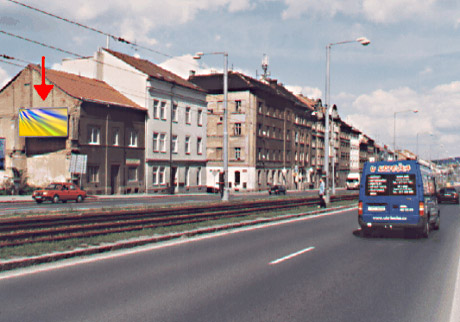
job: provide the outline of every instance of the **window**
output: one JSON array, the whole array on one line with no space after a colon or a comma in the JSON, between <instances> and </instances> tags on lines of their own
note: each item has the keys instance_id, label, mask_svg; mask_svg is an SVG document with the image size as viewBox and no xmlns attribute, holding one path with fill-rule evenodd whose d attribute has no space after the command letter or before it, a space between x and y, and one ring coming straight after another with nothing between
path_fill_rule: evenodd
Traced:
<instances>
[{"instance_id":1,"label":"window","mask_svg":"<svg viewBox=\"0 0 460 322\"><path fill-rule=\"evenodd\" d=\"M138 145L138 132L134 130L131 130L130 133L129 142L128 146L131 147L137 147Z\"/></svg>"},{"instance_id":2,"label":"window","mask_svg":"<svg viewBox=\"0 0 460 322\"><path fill-rule=\"evenodd\" d=\"M258 124L258 135L261 136L262 136L262 125L260 124Z\"/></svg>"},{"instance_id":3,"label":"window","mask_svg":"<svg viewBox=\"0 0 460 322\"><path fill-rule=\"evenodd\" d=\"M198 126L202 126L203 121L202 118L203 113L201 109L199 109L198 112L197 120L197 124Z\"/></svg>"},{"instance_id":4,"label":"window","mask_svg":"<svg viewBox=\"0 0 460 322\"><path fill-rule=\"evenodd\" d=\"M236 136L240 136L242 132L241 129L242 128L242 124L240 123L235 123L234 131L234 135Z\"/></svg>"},{"instance_id":5,"label":"window","mask_svg":"<svg viewBox=\"0 0 460 322\"><path fill-rule=\"evenodd\" d=\"M289 141L290 141L291 138L290 137L291 134L289 129L288 131L287 129L286 134L286 140Z\"/></svg>"},{"instance_id":6,"label":"window","mask_svg":"<svg viewBox=\"0 0 460 322\"><path fill-rule=\"evenodd\" d=\"M236 113L240 113L241 112L241 108L242 104L241 100L236 100L235 103L235 111Z\"/></svg>"},{"instance_id":7,"label":"window","mask_svg":"<svg viewBox=\"0 0 460 322\"><path fill-rule=\"evenodd\" d=\"M258 113L261 114L263 113L263 104L262 102L258 102Z\"/></svg>"},{"instance_id":8,"label":"window","mask_svg":"<svg viewBox=\"0 0 460 322\"><path fill-rule=\"evenodd\" d=\"M172 139L172 151L173 153L177 153L178 151L178 138L177 136L173 136Z\"/></svg>"},{"instance_id":9,"label":"window","mask_svg":"<svg viewBox=\"0 0 460 322\"><path fill-rule=\"evenodd\" d=\"M197 154L201 155L203 151L202 150L202 138L198 137L197 140Z\"/></svg>"},{"instance_id":10,"label":"window","mask_svg":"<svg viewBox=\"0 0 460 322\"><path fill-rule=\"evenodd\" d=\"M188 136L186 136L185 141L185 152L186 154L190 154L190 137Z\"/></svg>"},{"instance_id":11,"label":"window","mask_svg":"<svg viewBox=\"0 0 460 322\"><path fill-rule=\"evenodd\" d=\"M98 183L99 181L99 167L97 166L88 166L88 174L87 181L90 183Z\"/></svg>"},{"instance_id":12,"label":"window","mask_svg":"<svg viewBox=\"0 0 460 322\"><path fill-rule=\"evenodd\" d=\"M99 127L91 126L88 129L88 144L100 144L100 129Z\"/></svg>"},{"instance_id":13,"label":"window","mask_svg":"<svg viewBox=\"0 0 460 322\"><path fill-rule=\"evenodd\" d=\"M160 167L159 170L159 183L161 184L165 184L165 169L164 167Z\"/></svg>"},{"instance_id":14,"label":"window","mask_svg":"<svg viewBox=\"0 0 460 322\"><path fill-rule=\"evenodd\" d=\"M162 120L166 120L166 102L162 101L161 104L160 112L160 116Z\"/></svg>"},{"instance_id":15,"label":"window","mask_svg":"<svg viewBox=\"0 0 460 322\"><path fill-rule=\"evenodd\" d=\"M189 179L190 169L191 168L187 167L185 169L185 185L188 186L190 185Z\"/></svg>"},{"instance_id":16,"label":"window","mask_svg":"<svg viewBox=\"0 0 460 322\"><path fill-rule=\"evenodd\" d=\"M119 146L119 130L118 128L114 128L113 130L112 141L112 145L115 146Z\"/></svg>"},{"instance_id":17,"label":"window","mask_svg":"<svg viewBox=\"0 0 460 322\"><path fill-rule=\"evenodd\" d=\"M416 179L415 174L373 174L371 175L367 175L366 179L365 192L366 196L393 196L416 195Z\"/></svg>"},{"instance_id":18,"label":"window","mask_svg":"<svg viewBox=\"0 0 460 322\"><path fill-rule=\"evenodd\" d=\"M235 171L235 186L239 186L240 185L241 179L240 171Z\"/></svg>"},{"instance_id":19,"label":"window","mask_svg":"<svg viewBox=\"0 0 460 322\"><path fill-rule=\"evenodd\" d=\"M133 182L138 180L138 167L129 167L128 170L128 181Z\"/></svg>"},{"instance_id":20,"label":"window","mask_svg":"<svg viewBox=\"0 0 460 322\"><path fill-rule=\"evenodd\" d=\"M160 151L162 152L166 152L166 135L167 134L163 133L161 134L160 135Z\"/></svg>"},{"instance_id":21,"label":"window","mask_svg":"<svg viewBox=\"0 0 460 322\"><path fill-rule=\"evenodd\" d=\"M186 107L185 116L185 120L186 124L191 124L191 109L190 107Z\"/></svg>"},{"instance_id":22,"label":"window","mask_svg":"<svg viewBox=\"0 0 460 322\"><path fill-rule=\"evenodd\" d=\"M177 122L178 120L178 115L177 110L178 112L178 107L177 103L175 103L173 104L172 113L172 120L173 122Z\"/></svg>"},{"instance_id":23,"label":"window","mask_svg":"<svg viewBox=\"0 0 460 322\"><path fill-rule=\"evenodd\" d=\"M196 182L198 186L201 185L201 175L202 169L203 168L199 167L197 169L196 176L197 174L196 181Z\"/></svg>"},{"instance_id":24,"label":"window","mask_svg":"<svg viewBox=\"0 0 460 322\"><path fill-rule=\"evenodd\" d=\"M234 150L235 154L235 158L236 160L240 160L241 156L241 148L239 147L235 147Z\"/></svg>"},{"instance_id":25,"label":"window","mask_svg":"<svg viewBox=\"0 0 460 322\"><path fill-rule=\"evenodd\" d=\"M154 100L153 103L153 116L155 119L159 119L160 115L159 104L161 103L157 100Z\"/></svg>"},{"instance_id":26,"label":"window","mask_svg":"<svg viewBox=\"0 0 460 322\"><path fill-rule=\"evenodd\" d=\"M159 134L157 133L153 133L153 150L154 152L158 152L159 150Z\"/></svg>"},{"instance_id":27,"label":"window","mask_svg":"<svg viewBox=\"0 0 460 322\"><path fill-rule=\"evenodd\" d=\"M153 177L152 178L152 183L153 185L157 185L158 183L158 167L153 167L152 170Z\"/></svg>"}]
</instances>

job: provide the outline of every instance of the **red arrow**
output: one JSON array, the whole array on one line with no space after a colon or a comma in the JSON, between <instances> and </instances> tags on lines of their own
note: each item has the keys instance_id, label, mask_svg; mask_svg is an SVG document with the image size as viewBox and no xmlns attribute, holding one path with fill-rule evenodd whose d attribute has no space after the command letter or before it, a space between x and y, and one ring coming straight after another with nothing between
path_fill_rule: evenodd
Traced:
<instances>
[{"instance_id":1,"label":"red arrow","mask_svg":"<svg viewBox=\"0 0 460 322\"><path fill-rule=\"evenodd\" d=\"M45 84L45 58L46 57L42 56L42 62L41 66L42 74L41 72L42 78L42 83L39 85L34 85L35 88L37 92L43 100L47 100L46 99L51 90L53 89L54 85L49 85Z\"/></svg>"}]
</instances>

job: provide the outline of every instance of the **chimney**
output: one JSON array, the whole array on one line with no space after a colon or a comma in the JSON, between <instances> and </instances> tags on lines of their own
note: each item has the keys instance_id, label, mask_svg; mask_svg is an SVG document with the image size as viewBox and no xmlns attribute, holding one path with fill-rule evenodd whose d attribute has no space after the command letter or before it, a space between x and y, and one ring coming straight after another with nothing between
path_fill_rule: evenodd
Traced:
<instances>
[{"instance_id":1,"label":"chimney","mask_svg":"<svg viewBox=\"0 0 460 322\"><path fill-rule=\"evenodd\" d=\"M189 70L189 77L194 77L196 75L196 71L194 70Z\"/></svg>"}]
</instances>

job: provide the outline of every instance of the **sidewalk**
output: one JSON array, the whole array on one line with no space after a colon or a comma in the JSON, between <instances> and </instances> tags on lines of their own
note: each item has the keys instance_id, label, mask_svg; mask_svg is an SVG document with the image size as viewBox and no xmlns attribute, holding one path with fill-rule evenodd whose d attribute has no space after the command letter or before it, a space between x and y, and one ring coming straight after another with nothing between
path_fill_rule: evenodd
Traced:
<instances>
[{"instance_id":1,"label":"sidewalk","mask_svg":"<svg viewBox=\"0 0 460 322\"><path fill-rule=\"evenodd\" d=\"M86 200L111 199L138 198L172 198L181 196L200 195L219 195L215 194L203 192L204 193L187 193L165 194L149 194L145 193L133 194L106 195L88 195ZM31 195L0 195L0 204L4 203L29 202L35 202ZM255 196L260 195L268 195L268 193L265 189L264 191L238 192L232 192L231 195L236 196L243 194L247 195L250 194ZM318 191L318 189L309 189L302 192L313 192ZM288 190L288 192L298 192L298 190ZM335 190L346 190L343 188L338 188Z\"/></svg>"}]
</instances>

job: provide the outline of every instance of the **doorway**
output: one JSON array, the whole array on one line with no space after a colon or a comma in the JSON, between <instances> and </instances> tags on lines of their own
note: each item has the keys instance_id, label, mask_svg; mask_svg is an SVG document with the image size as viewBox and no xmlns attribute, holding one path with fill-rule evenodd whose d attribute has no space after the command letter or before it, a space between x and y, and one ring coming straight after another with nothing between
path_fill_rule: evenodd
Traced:
<instances>
[{"instance_id":1,"label":"doorway","mask_svg":"<svg viewBox=\"0 0 460 322\"><path fill-rule=\"evenodd\" d=\"M111 168L111 194L119 194L119 170L120 166L118 165L112 165Z\"/></svg>"}]
</instances>

